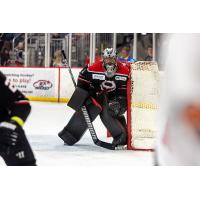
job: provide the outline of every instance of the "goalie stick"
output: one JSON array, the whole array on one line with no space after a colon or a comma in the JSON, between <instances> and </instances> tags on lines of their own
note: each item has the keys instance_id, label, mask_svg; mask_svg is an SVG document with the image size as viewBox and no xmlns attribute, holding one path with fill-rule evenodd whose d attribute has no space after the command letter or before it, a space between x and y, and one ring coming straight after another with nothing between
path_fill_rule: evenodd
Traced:
<instances>
[{"instance_id":1,"label":"goalie stick","mask_svg":"<svg viewBox=\"0 0 200 200\"><path fill-rule=\"evenodd\" d=\"M107 143L102 141L98 139L96 132L89 116L86 106L82 106L82 108L81 109L86 123L92 138L93 142L98 146L111 150L119 150L126 149L126 146L118 146L116 147L111 144L112 143ZM64 58L63 62L66 68L67 66L68 68L68 70L70 74L74 87L76 88L76 82L73 75L71 68L72 67L67 64L67 60L64 50L62 50L62 54Z\"/></svg>"}]
</instances>

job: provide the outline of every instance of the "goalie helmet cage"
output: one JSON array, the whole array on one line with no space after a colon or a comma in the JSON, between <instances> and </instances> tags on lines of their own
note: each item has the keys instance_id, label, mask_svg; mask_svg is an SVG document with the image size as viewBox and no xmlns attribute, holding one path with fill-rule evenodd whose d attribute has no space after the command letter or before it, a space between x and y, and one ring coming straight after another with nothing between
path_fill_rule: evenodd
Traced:
<instances>
[{"instance_id":1,"label":"goalie helmet cage","mask_svg":"<svg viewBox=\"0 0 200 200\"><path fill-rule=\"evenodd\" d=\"M128 102L127 116L128 142L128 150L153 150L156 134L158 130L158 125L156 121L159 106L158 105L160 93L160 79L159 75L158 66L156 62L152 61L138 61L130 65L130 78L128 82L127 90Z\"/></svg>"}]
</instances>

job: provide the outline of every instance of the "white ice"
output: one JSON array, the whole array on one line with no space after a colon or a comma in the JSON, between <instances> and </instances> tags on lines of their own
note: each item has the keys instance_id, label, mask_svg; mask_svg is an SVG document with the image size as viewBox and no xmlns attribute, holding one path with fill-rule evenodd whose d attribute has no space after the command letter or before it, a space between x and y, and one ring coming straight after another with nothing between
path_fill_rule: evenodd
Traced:
<instances>
[{"instance_id":1,"label":"white ice","mask_svg":"<svg viewBox=\"0 0 200 200\"><path fill-rule=\"evenodd\" d=\"M31 102L32 107L32 111L24 127L28 138L31 145L34 151L37 161L37 165L50 166L65 166L63 165L72 166L78 166L82 165L87 166L132 166L148 166L152 165L153 161L153 153L151 152L134 151L126 150L115 151L104 149L93 144L91 137L88 131L86 133L80 141L76 145L72 146L68 146L64 145L62 140L57 135L60 130L65 126L72 115L74 111L68 107L65 103L58 103L36 102ZM97 118L94 123L95 128L98 135L99 139L106 141L111 142L111 139L106 137L106 129L102 124L99 118ZM2 159L0 157L0 165L5 165Z\"/></svg>"}]
</instances>

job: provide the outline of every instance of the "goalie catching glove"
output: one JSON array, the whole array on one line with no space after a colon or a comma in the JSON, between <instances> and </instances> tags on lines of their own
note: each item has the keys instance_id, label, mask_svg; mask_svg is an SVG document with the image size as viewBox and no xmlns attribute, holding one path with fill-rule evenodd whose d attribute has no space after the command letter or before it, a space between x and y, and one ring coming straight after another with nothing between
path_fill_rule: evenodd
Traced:
<instances>
[{"instance_id":1,"label":"goalie catching glove","mask_svg":"<svg viewBox=\"0 0 200 200\"><path fill-rule=\"evenodd\" d=\"M122 96L118 96L120 97L117 97L113 99L108 102L108 108L110 113L113 117L117 117L122 115L126 112L127 108L127 105L126 98Z\"/></svg>"}]
</instances>

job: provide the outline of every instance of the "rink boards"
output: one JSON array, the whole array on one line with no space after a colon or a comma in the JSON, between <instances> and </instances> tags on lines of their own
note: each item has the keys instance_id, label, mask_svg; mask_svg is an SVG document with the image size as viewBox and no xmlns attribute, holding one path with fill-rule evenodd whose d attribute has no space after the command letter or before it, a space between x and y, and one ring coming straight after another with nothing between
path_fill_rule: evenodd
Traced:
<instances>
[{"instance_id":1,"label":"rink boards","mask_svg":"<svg viewBox=\"0 0 200 200\"><path fill-rule=\"evenodd\" d=\"M37 101L60 102L68 102L71 96L74 91L74 87L71 78L69 74L68 69L64 68L48 68L30 67L26 68L16 67L0 67L0 70L5 74L12 84L16 86L19 90L31 100L33 101ZM76 80L82 68L72 68L73 74Z\"/></svg>"},{"instance_id":2,"label":"rink boards","mask_svg":"<svg viewBox=\"0 0 200 200\"><path fill-rule=\"evenodd\" d=\"M74 87L71 78L69 74L68 69L64 68L43 68L33 67L29 68L9 67L0 67L0 69L7 77L12 84L16 87L25 95L31 100L36 101L64 102L68 102L74 90ZM81 68L73 68L72 71L76 81Z\"/></svg>"}]
</instances>

